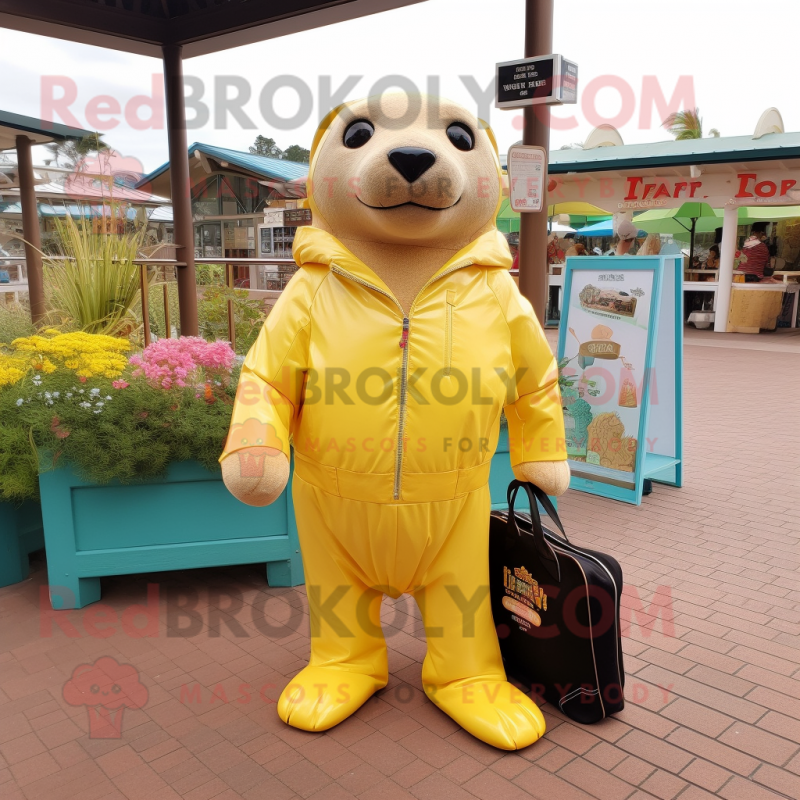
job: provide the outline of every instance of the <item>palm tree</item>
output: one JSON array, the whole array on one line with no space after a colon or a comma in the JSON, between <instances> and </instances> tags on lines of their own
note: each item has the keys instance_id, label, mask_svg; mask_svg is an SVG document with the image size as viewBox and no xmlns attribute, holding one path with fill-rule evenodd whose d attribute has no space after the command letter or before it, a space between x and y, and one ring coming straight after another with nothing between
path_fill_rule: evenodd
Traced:
<instances>
[{"instance_id":1,"label":"palm tree","mask_svg":"<svg viewBox=\"0 0 800 800\"><path fill-rule=\"evenodd\" d=\"M663 123L663 127L667 128L676 140L685 140L702 138L703 134L702 125L702 119L699 113L699 108L671 113ZM716 138L720 136L720 132L716 128L712 128L709 132L709 136Z\"/></svg>"}]
</instances>

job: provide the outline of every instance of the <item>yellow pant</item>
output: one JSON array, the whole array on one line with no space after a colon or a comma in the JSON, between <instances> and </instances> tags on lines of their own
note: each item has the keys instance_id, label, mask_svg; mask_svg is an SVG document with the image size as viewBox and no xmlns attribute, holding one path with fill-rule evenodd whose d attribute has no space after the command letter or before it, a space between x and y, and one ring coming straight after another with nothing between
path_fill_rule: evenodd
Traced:
<instances>
[{"instance_id":1,"label":"yellow pant","mask_svg":"<svg viewBox=\"0 0 800 800\"><path fill-rule=\"evenodd\" d=\"M293 496L306 579L311 625L311 657L308 665L283 692L277 709L285 722L306 730L326 730L349 716L388 681L386 645L380 626L381 596L411 593L419 605L427 635L428 651L422 670L423 685L430 699L471 734L505 750L527 746L544 734L544 719L534 703L506 681L489 601L488 549L490 502L488 485L453 500L424 503L390 504L369 503L333 496L294 475Z\"/></svg>"}]
</instances>

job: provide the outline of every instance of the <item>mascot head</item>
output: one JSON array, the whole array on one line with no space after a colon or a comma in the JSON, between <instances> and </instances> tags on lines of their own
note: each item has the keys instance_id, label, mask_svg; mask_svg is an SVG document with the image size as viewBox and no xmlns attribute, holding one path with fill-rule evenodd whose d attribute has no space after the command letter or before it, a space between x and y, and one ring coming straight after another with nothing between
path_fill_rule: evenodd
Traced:
<instances>
[{"instance_id":1,"label":"mascot head","mask_svg":"<svg viewBox=\"0 0 800 800\"><path fill-rule=\"evenodd\" d=\"M315 225L341 238L404 245L460 248L495 226L495 217L502 194L502 178L495 139L490 129L467 110L453 102L437 97L401 93L377 96L344 104L329 113L318 128L312 148L309 176L309 195Z\"/></svg>"}]
</instances>

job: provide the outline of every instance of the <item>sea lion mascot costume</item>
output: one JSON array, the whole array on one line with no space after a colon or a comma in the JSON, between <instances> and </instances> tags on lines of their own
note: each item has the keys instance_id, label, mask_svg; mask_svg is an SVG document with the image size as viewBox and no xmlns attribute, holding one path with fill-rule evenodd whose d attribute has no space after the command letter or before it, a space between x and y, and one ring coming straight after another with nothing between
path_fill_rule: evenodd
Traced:
<instances>
[{"instance_id":1,"label":"sea lion mascot costume","mask_svg":"<svg viewBox=\"0 0 800 800\"><path fill-rule=\"evenodd\" d=\"M308 731L325 731L350 716L388 681L387 650L380 624L381 598L410 593L418 603L428 640L421 678L428 698L473 736L508 751L528 746L542 736L546 725L537 705L506 681L488 593L489 471L505 410L514 473L553 494L563 493L569 481L556 365L535 314L510 277L511 255L494 222L504 185L492 131L461 106L436 97L393 94L343 104L323 120L313 142L308 181L313 225L297 229L293 253L299 268L269 315L243 366L228 443L221 459L225 484L237 498L255 507L271 503L283 492L289 476L290 441L294 449L293 499L308 592L311 633L311 661L282 692L277 711L286 724Z\"/></svg>"}]
</instances>

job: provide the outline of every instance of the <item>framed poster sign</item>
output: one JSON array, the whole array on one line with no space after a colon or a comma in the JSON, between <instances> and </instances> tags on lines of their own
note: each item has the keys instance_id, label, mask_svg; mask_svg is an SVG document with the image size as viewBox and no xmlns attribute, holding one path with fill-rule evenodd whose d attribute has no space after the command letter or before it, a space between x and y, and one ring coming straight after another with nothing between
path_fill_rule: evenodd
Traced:
<instances>
[{"instance_id":1,"label":"framed poster sign","mask_svg":"<svg viewBox=\"0 0 800 800\"><path fill-rule=\"evenodd\" d=\"M545 149L538 146L514 145L508 150L507 167L509 186L509 200L512 210L518 212L537 212L542 210L544 194L544 183L547 172L547 161Z\"/></svg>"},{"instance_id":2,"label":"framed poster sign","mask_svg":"<svg viewBox=\"0 0 800 800\"><path fill-rule=\"evenodd\" d=\"M567 452L572 473L571 488L639 504L646 479L677 485L681 485L682 435L682 300L678 258L671 256L570 257L567 261L558 353Z\"/></svg>"}]
</instances>

